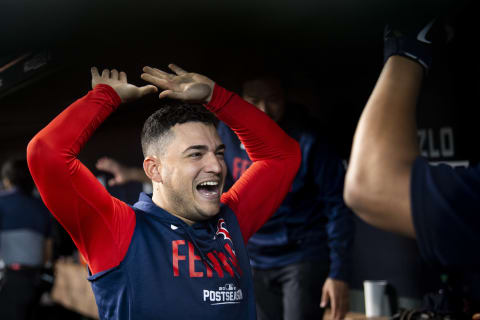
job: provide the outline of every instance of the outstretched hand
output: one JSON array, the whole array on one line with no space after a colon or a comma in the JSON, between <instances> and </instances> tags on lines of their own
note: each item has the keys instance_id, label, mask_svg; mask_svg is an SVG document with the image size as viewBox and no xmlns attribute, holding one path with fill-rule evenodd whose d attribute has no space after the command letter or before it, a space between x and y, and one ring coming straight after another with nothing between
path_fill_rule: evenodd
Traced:
<instances>
[{"instance_id":1,"label":"outstretched hand","mask_svg":"<svg viewBox=\"0 0 480 320\"><path fill-rule=\"evenodd\" d=\"M111 173L114 177L107 182L109 186L121 185L126 183L130 180L127 168L125 167L115 160L107 157L102 157L97 161L96 165L96 169Z\"/></svg>"},{"instance_id":2,"label":"outstretched hand","mask_svg":"<svg viewBox=\"0 0 480 320\"><path fill-rule=\"evenodd\" d=\"M158 91L156 87L152 85L148 85L140 87L127 83L127 76L125 72L119 72L115 69L110 70L106 69L103 70L101 76L96 67L91 67L92 81L92 89L98 84L105 84L111 86L116 92L124 103L133 101L138 99L148 94L154 93Z\"/></svg>"},{"instance_id":3,"label":"outstretched hand","mask_svg":"<svg viewBox=\"0 0 480 320\"><path fill-rule=\"evenodd\" d=\"M144 183L147 182L151 182L142 169L133 167L128 167L123 165L117 161L111 158L106 157L102 157L97 161L96 165L96 169L107 172L113 175L113 178L109 179L107 184L110 186L122 185L126 183L131 181L135 181Z\"/></svg>"},{"instance_id":4,"label":"outstretched hand","mask_svg":"<svg viewBox=\"0 0 480 320\"><path fill-rule=\"evenodd\" d=\"M143 67L144 72L141 76L142 79L155 85L163 90L158 97L162 98L166 97L190 102L207 103L210 101L214 87L214 82L205 76L195 73L188 72L173 64L169 64L169 67L175 74L168 73L158 69L149 67Z\"/></svg>"}]
</instances>

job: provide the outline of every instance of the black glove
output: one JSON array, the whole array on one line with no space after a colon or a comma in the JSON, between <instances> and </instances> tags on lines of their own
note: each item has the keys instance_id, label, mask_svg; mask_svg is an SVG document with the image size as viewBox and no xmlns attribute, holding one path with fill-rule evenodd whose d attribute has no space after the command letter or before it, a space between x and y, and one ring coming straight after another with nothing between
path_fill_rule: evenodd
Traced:
<instances>
[{"instance_id":1,"label":"black glove","mask_svg":"<svg viewBox=\"0 0 480 320\"><path fill-rule=\"evenodd\" d=\"M406 34L388 25L385 27L384 34L384 64L390 56L397 55L403 56L419 63L428 71L432 63L433 44L445 44L446 35L444 23L437 19L431 21L420 30L411 34Z\"/></svg>"}]
</instances>

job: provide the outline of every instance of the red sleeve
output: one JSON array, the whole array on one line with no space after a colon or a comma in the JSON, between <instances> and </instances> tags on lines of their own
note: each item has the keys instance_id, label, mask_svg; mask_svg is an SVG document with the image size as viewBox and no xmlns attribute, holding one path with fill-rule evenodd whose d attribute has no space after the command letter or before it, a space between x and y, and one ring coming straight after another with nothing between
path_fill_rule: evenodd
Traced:
<instances>
[{"instance_id":1,"label":"red sleeve","mask_svg":"<svg viewBox=\"0 0 480 320\"><path fill-rule=\"evenodd\" d=\"M234 94L215 84L212 98L207 108L213 112L235 132L245 147L249 157L253 162L249 168L233 186L230 190L222 195L221 201L229 206L236 213L245 242L267 221L280 205L288 191L300 165L301 155L298 143L287 135L279 126L264 113Z\"/></svg>"},{"instance_id":2,"label":"red sleeve","mask_svg":"<svg viewBox=\"0 0 480 320\"><path fill-rule=\"evenodd\" d=\"M31 173L44 202L56 218L68 232L79 250L86 260L92 272L97 273L118 265L126 254L135 226L135 214L129 206L109 194L96 178L77 158L78 153L96 129L118 106L121 102L120 98L112 88L106 85L98 85L85 96L72 104L34 137L30 142L27 149L27 157Z\"/></svg>"}]
</instances>

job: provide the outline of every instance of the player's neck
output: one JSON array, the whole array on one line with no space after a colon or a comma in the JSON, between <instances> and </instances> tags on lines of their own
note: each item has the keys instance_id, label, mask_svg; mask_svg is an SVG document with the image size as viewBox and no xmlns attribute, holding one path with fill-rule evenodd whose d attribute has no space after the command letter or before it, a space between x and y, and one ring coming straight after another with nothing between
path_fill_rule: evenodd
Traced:
<instances>
[{"instance_id":1,"label":"player's neck","mask_svg":"<svg viewBox=\"0 0 480 320\"><path fill-rule=\"evenodd\" d=\"M156 205L164 210L170 214L180 219L189 225L193 225L195 222L184 217L184 214L183 214L176 209L176 205L171 201L162 195L164 194L159 191L159 190L154 188L152 196L152 202Z\"/></svg>"}]
</instances>

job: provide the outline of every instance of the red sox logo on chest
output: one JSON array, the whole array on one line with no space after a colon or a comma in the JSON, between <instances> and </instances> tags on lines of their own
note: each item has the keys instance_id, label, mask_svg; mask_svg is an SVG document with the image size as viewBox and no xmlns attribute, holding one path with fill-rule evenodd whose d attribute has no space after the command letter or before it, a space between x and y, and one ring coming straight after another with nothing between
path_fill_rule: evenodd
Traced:
<instances>
[{"instance_id":1,"label":"red sox logo on chest","mask_svg":"<svg viewBox=\"0 0 480 320\"><path fill-rule=\"evenodd\" d=\"M223 235L225 240L229 240L233 244L230 234L226 227L226 223L224 219L222 218L220 218L217 223L217 227L216 236Z\"/></svg>"}]
</instances>

